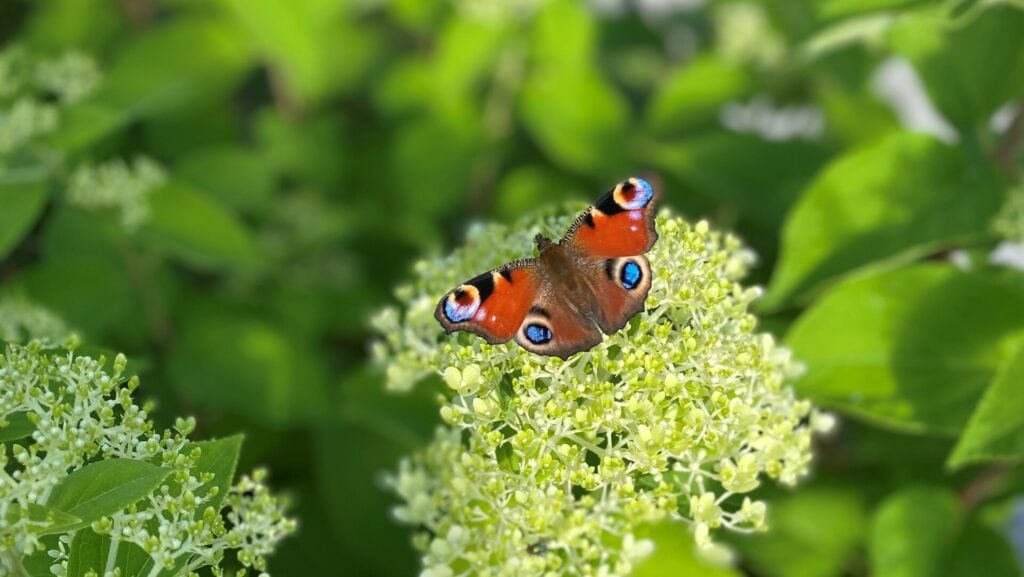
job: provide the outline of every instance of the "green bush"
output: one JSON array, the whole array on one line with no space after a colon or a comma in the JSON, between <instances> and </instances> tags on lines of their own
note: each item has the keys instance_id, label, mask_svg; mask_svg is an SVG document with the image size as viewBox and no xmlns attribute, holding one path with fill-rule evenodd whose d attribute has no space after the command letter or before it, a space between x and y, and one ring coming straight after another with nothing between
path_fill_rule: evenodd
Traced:
<instances>
[{"instance_id":1,"label":"green bush","mask_svg":"<svg viewBox=\"0 0 1024 577\"><path fill-rule=\"evenodd\" d=\"M0 574L75 575L119 569L122 577L250 567L277 575L427 576L540 572L783 577L1019 575L1023 569L1024 417L1024 5L1017 0L508 0L309 0L14 0L0 3L0 266L1 427ZM565 364L440 331L429 311L454 282L529 253L532 233L561 234L564 219L618 181L637 174L660 189L665 231L651 258L658 274L649 309L598 348ZM521 519L541 505L528 478L534 440L495 438L507 423L553 410L578 428L595 421L608 391L612 410L636 396L626 428L643 442L608 458L604 471L630 471L603 485L599 446L583 435L560 443L578 485L548 518L565 529L602 525L605 536L541 532ZM63 458L38 423L76 400L120 406ZM517 488L523 500L478 509L523 523L494 540L454 486L482 482L473 470ZM768 446L724 441L774 423L789 457L763 458ZM167 506L194 522L195 541L156 536ZM237 468L266 467L289 508L270 495L259 475L234 479ZM121 428L160 447L119 447L102 440ZM651 381L636 386L608 376L641 366ZM100 487L112 495L84 508L73 496ZM709 486L687 485L673 467L690 466ZM731 425L741 407L758 415L760 425ZM597 510L634 498L633 515ZM707 375L686 381L676 356ZM711 453L680 458L683 439ZM227 542L248 526L258 541ZM565 387L566 395L539 391L534 382ZM38 459L52 468L25 476ZM713 415L698 423L685 407ZM776 484L807 477L793 490Z\"/></svg>"}]
</instances>

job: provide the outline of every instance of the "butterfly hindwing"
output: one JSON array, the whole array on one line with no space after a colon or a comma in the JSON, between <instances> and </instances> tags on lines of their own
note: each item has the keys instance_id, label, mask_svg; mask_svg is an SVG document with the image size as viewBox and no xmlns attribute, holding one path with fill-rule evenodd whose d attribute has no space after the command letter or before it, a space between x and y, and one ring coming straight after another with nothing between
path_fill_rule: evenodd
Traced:
<instances>
[{"instance_id":1,"label":"butterfly hindwing","mask_svg":"<svg viewBox=\"0 0 1024 577\"><path fill-rule=\"evenodd\" d=\"M468 280L446 294L440 301L435 310L435 316L447 333L462 330L476 334L492 344L502 343L514 338L530 308L536 300L539 281L536 259L524 259L503 266Z\"/></svg>"},{"instance_id":2,"label":"butterfly hindwing","mask_svg":"<svg viewBox=\"0 0 1024 577\"><path fill-rule=\"evenodd\" d=\"M587 281L596 300L595 320L604 333L611 334L620 330L636 314L644 310L646 298L652 284L652 273L648 259L643 256L602 259L600 263L600 274L589 274ZM591 270L596 267L587 267Z\"/></svg>"},{"instance_id":3,"label":"butterfly hindwing","mask_svg":"<svg viewBox=\"0 0 1024 577\"><path fill-rule=\"evenodd\" d=\"M598 258L609 258L641 255L649 250L658 238L654 222L654 207L658 196L648 182L638 178L629 178L604 195L592 206L583 212L566 234L561 244L571 244L581 255Z\"/></svg>"},{"instance_id":4,"label":"butterfly hindwing","mask_svg":"<svg viewBox=\"0 0 1024 577\"><path fill-rule=\"evenodd\" d=\"M602 336L592 320L582 314L562 295L542 288L539 299L528 311L516 336L517 343L527 350L539 354L559 357L565 359L577 352L589 349L601 342ZM556 287L544 287L552 289Z\"/></svg>"}]
</instances>

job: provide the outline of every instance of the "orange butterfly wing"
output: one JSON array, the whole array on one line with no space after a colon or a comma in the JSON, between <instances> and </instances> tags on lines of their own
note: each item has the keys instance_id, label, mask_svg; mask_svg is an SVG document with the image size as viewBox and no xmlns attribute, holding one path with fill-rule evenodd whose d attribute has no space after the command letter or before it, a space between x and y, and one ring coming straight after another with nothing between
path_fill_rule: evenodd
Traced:
<instances>
[{"instance_id":1,"label":"orange butterfly wing","mask_svg":"<svg viewBox=\"0 0 1024 577\"><path fill-rule=\"evenodd\" d=\"M492 344L503 343L515 336L537 296L538 278L535 259L522 259L508 264L468 280L446 294L440 301L435 310L435 317L448 334L461 329L476 334Z\"/></svg>"},{"instance_id":2,"label":"orange butterfly wing","mask_svg":"<svg viewBox=\"0 0 1024 577\"><path fill-rule=\"evenodd\" d=\"M634 256L644 254L651 248L658 238L654 221L657 196L650 184L640 178L631 178L618 185L599 199L595 204L582 213L566 234L561 244L569 243L583 257L604 258Z\"/></svg>"}]
</instances>

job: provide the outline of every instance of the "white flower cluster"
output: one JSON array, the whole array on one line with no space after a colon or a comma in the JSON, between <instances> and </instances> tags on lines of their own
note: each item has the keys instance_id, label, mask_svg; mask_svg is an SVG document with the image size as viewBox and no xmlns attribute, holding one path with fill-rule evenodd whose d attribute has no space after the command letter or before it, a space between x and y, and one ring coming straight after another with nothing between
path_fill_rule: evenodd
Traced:
<instances>
[{"instance_id":1,"label":"white flower cluster","mask_svg":"<svg viewBox=\"0 0 1024 577\"><path fill-rule=\"evenodd\" d=\"M424 374L438 373L449 388L440 411L445 424L431 444L403 463L389 483L405 502L394 513L399 520L423 528L414 541L423 550L424 577L561 575L625 576L652 548L634 535L640 523L672 519L692 524L699 545L710 546L712 530L758 531L765 529L766 504L747 495L767 477L791 485L808 472L813 424L828 422L813 417L811 404L796 397L785 381L799 371L787 350L777 346L770 335L755 333L756 319L747 309L760 292L738 284L754 258L736 238L711 231L705 221L693 226L680 219L661 215L656 222L661 237L649 255L656 278L644 312L596 347L565 360L531 354L512 343L492 346L468 334L444 337L431 312L443 292L479 272L527 253L535 233L558 234L570 224L572 215L544 220L541 226L484 226L472 230L465 248L446 258L418 264L416 285L398 290L405 311L386 310L374 320L383 340L375 349L392 389L407 389Z\"/></svg>"},{"instance_id":2,"label":"white flower cluster","mask_svg":"<svg viewBox=\"0 0 1024 577\"><path fill-rule=\"evenodd\" d=\"M62 344L72 337L72 332L61 318L48 309L40 306L20 295L6 295L0 297L0 341L11 343L26 343L35 339L44 347L52 347Z\"/></svg>"},{"instance_id":3,"label":"white flower cluster","mask_svg":"<svg viewBox=\"0 0 1024 577\"><path fill-rule=\"evenodd\" d=\"M738 64L750 65L763 69L770 69L778 66L785 60L787 49L785 38L773 28L769 15L761 4L742 1L719 4L715 10L714 16L716 49L721 56Z\"/></svg>"},{"instance_id":4,"label":"white flower cluster","mask_svg":"<svg viewBox=\"0 0 1024 577\"><path fill-rule=\"evenodd\" d=\"M68 187L67 197L70 203L91 210L101 211L118 210L122 226L128 230L134 230L149 217L148 197L152 192L165 184L167 180L166 172L158 163L147 157L141 156L135 158L131 165L121 159L114 159L101 164L80 166L72 175Z\"/></svg>"},{"instance_id":5,"label":"white flower cluster","mask_svg":"<svg viewBox=\"0 0 1024 577\"><path fill-rule=\"evenodd\" d=\"M70 52L54 59L33 59L26 50L18 47L11 47L0 52L0 155L8 154L29 143L37 137L53 131L58 127L59 107L75 104L94 92L99 83L100 74L94 61L81 54ZM44 98L48 94L56 97L57 104L47 103Z\"/></svg>"},{"instance_id":6,"label":"white flower cluster","mask_svg":"<svg viewBox=\"0 0 1024 577\"><path fill-rule=\"evenodd\" d=\"M70 105L78 103L92 94L100 84L101 77L98 66L94 60L82 54L75 52L69 52L56 59L41 61L36 67L34 77L35 82L38 87L55 95L61 103Z\"/></svg>"},{"instance_id":7,"label":"white flower cluster","mask_svg":"<svg viewBox=\"0 0 1024 577\"><path fill-rule=\"evenodd\" d=\"M132 393L138 385L138 378L124 379L125 357L118 354L109 373L105 368L106 360L77 356L70 350L58 353L44 351L38 340L24 346L9 344L0 360L0 432L13 418L24 417L35 427L27 443L13 443L0 449L0 520L0 549L10 553L0 559L0 569L17 574L21 557L41 549L39 533L49 522L32 515L33 508L46 504L50 494L67 475L97 459L118 458L142 460L158 464L174 471L164 484L147 497L126 509L92 523L92 531L111 536L111 559L118 545L135 544L153 558L154 571L180 565L191 571L210 565L216 572L226 549L236 549L241 563L262 571L265 557L281 538L294 530L294 521L283 515L281 504L262 486L262 473L242 479L230 492L221 511L210 506L217 487L204 487L213 481L212 474L195 471L202 451L188 447L187 435L194 427L194 419L179 419L173 431L157 432L148 417L148 409L133 404ZM67 573L67 552L64 547L49 552L54 559L53 573L59 576ZM8 463L8 451L14 458Z\"/></svg>"}]
</instances>

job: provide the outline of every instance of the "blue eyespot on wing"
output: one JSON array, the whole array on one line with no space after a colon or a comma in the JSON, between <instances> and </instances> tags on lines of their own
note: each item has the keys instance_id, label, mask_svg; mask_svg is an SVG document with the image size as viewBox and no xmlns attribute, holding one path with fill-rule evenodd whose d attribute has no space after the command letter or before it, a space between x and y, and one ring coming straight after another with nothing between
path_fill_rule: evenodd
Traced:
<instances>
[{"instance_id":1,"label":"blue eyespot on wing","mask_svg":"<svg viewBox=\"0 0 1024 577\"><path fill-rule=\"evenodd\" d=\"M454 290L450 298L443 301L444 305L444 314L448 321L452 323L457 323L464 322L472 318L478 309L481 301L479 291L475 286L467 284L460 287Z\"/></svg>"},{"instance_id":2,"label":"blue eyespot on wing","mask_svg":"<svg viewBox=\"0 0 1024 577\"><path fill-rule=\"evenodd\" d=\"M654 189L646 180L634 177L627 180L613 191L612 199L622 210L638 210L644 208L654 197Z\"/></svg>"},{"instance_id":3,"label":"blue eyespot on wing","mask_svg":"<svg viewBox=\"0 0 1024 577\"><path fill-rule=\"evenodd\" d=\"M533 323L527 326L525 330L526 337L532 344L541 345L550 342L553 337L552 331L548 328L542 325Z\"/></svg>"},{"instance_id":4,"label":"blue eyespot on wing","mask_svg":"<svg viewBox=\"0 0 1024 577\"><path fill-rule=\"evenodd\" d=\"M631 317L644 309L646 299L652 283L652 274L648 260L643 255L634 257L612 258L603 261L603 271L588 277L591 289L596 299L597 310L596 319L598 325L604 333L610 334L622 329Z\"/></svg>"},{"instance_id":5,"label":"blue eyespot on wing","mask_svg":"<svg viewBox=\"0 0 1024 577\"><path fill-rule=\"evenodd\" d=\"M530 352L559 357L565 359L577 352L589 349L601 342L602 336L592 319L582 316L563 298L546 287L539 291L540 298L530 309L516 335L516 342Z\"/></svg>"},{"instance_id":6,"label":"blue eyespot on wing","mask_svg":"<svg viewBox=\"0 0 1024 577\"><path fill-rule=\"evenodd\" d=\"M626 261L621 267L619 276L622 286L627 289L634 289L639 283L642 277L642 272L640 267L636 262L630 261Z\"/></svg>"}]
</instances>

